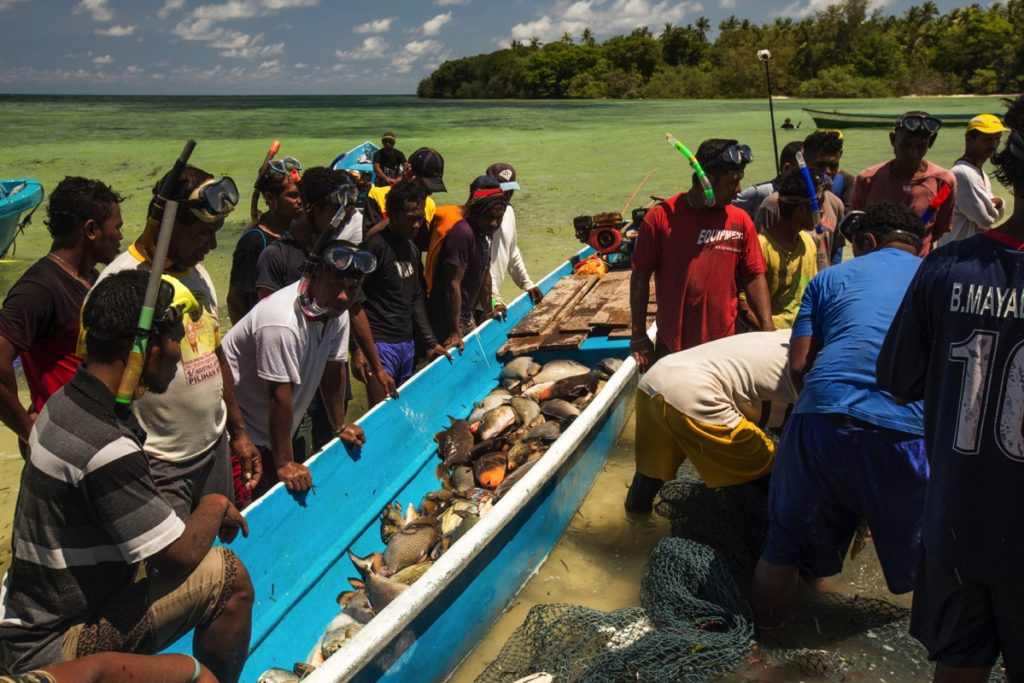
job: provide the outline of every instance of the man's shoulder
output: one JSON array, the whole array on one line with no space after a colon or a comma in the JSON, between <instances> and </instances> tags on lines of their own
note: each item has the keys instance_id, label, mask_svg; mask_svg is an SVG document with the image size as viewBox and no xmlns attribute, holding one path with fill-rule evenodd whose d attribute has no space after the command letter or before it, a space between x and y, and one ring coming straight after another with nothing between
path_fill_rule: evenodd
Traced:
<instances>
[{"instance_id":1,"label":"man's shoulder","mask_svg":"<svg viewBox=\"0 0 1024 683\"><path fill-rule=\"evenodd\" d=\"M955 175L951 170L934 163L926 160L926 175L929 177L934 177L949 184L955 183Z\"/></svg>"},{"instance_id":2,"label":"man's shoulder","mask_svg":"<svg viewBox=\"0 0 1024 683\"><path fill-rule=\"evenodd\" d=\"M8 290L7 298L22 291L29 292L34 296L44 296L52 298L53 291L57 288L63 288L64 281L72 282L70 278L63 277L60 267L47 257L43 257L28 268Z\"/></svg>"},{"instance_id":3,"label":"man's shoulder","mask_svg":"<svg viewBox=\"0 0 1024 683\"><path fill-rule=\"evenodd\" d=\"M879 175L885 175L884 169L885 170L890 162L888 160L868 167L856 174L855 179L857 181L865 181L870 180Z\"/></svg>"},{"instance_id":4,"label":"man's shoulder","mask_svg":"<svg viewBox=\"0 0 1024 683\"><path fill-rule=\"evenodd\" d=\"M133 254L131 250L125 250L119 254L115 259L105 266L101 274L100 279L106 277L107 275L127 270L139 269L145 266L145 262L140 260Z\"/></svg>"}]
</instances>

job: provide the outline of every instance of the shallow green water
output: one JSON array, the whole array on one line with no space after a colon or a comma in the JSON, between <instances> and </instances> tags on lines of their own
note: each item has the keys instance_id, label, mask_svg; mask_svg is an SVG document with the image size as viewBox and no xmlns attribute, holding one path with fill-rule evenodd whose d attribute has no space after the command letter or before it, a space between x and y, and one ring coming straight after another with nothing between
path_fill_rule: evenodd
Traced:
<instances>
[{"instance_id":1,"label":"shallow green water","mask_svg":"<svg viewBox=\"0 0 1024 683\"><path fill-rule=\"evenodd\" d=\"M472 179L495 160L515 164L523 190L514 198L525 259L535 279L549 270L576 247L571 227L573 215L621 209L645 175L654 172L635 203L644 203L648 195L666 196L678 191L690 175L683 159L663 141L668 130L693 148L707 137L736 137L753 146L756 161L748 168L747 179L753 183L775 175L767 103L761 100L556 102L552 101L432 101L406 97L110 97L94 98L1 96L0 109L5 150L0 176L33 176L50 189L66 174L102 178L125 196L126 242L138 234L153 183L169 167L189 135L199 141L192 162L214 174L231 174L243 189L251 182L270 140L281 139L282 153L296 156L307 166L329 163L337 154L390 128L398 134L398 146L408 154L421 144L435 147L445 156L448 193L435 197L441 203L462 202ZM946 98L940 99L821 101L777 100L776 121L788 116L802 124L798 131L779 131L779 145L804 136L813 122L799 110L804 105L867 112L895 112L921 108L944 113L998 111L997 98ZM844 169L854 172L886 158L890 152L886 131L854 130L847 133ZM0 267L0 290L4 291L33 260L44 254L49 244L40 213L28 233L18 241L17 261ZM240 208L222 231L221 247L206 259L222 297L226 292L231 249L249 214ZM929 158L947 166L962 152L961 128L942 132Z\"/></svg>"}]
</instances>

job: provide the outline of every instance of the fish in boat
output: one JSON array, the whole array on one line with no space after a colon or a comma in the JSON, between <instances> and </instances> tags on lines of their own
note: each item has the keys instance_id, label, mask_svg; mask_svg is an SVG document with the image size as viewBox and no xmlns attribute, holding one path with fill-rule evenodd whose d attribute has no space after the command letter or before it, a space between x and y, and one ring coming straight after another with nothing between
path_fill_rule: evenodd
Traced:
<instances>
[{"instance_id":1,"label":"fish in boat","mask_svg":"<svg viewBox=\"0 0 1024 683\"><path fill-rule=\"evenodd\" d=\"M544 449L540 444L534 441L521 441L511 448L508 453L508 470L511 471L516 469L528 461L536 454Z\"/></svg>"},{"instance_id":2,"label":"fish in boat","mask_svg":"<svg viewBox=\"0 0 1024 683\"><path fill-rule=\"evenodd\" d=\"M592 371L590 368L574 360L568 359L558 359L549 362L543 366L542 370L531 379L534 383L538 384L556 381L567 378L586 374Z\"/></svg>"},{"instance_id":3,"label":"fish in boat","mask_svg":"<svg viewBox=\"0 0 1024 683\"><path fill-rule=\"evenodd\" d=\"M377 573L368 558L360 558L349 551L348 554L353 564L359 572L363 580L367 597L374 612L378 613L383 609L400 594L408 589L407 585L399 583Z\"/></svg>"},{"instance_id":4,"label":"fish in boat","mask_svg":"<svg viewBox=\"0 0 1024 683\"><path fill-rule=\"evenodd\" d=\"M517 416L515 411L510 405L503 405L490 411L481 419L477 434L483 442L501 434L511 427L517 424Z\"/></svg>"},{"instance_id":5,"label":"fish in boat","mask_svg":"<svg viewBox=\"0 0 1024 683\"><path fill-rule=\"evenodd\" d=\"M419 563L428 557L432 548L441 539L441 533L438 521L431 517L421 517L405 525L396 534L391 537L383 554L383 574L390 576L412 565Z\"/></svg>"},{"instance_id":6,"label":"fish in boat","mask_svg":"<svg viewBox=\"0 0 1024 683\"><path fill-rule=\"evenodd\" d=\"M535 376L542 370L542 366L534 362L533 358L528 356L520 356L504 364L501 373L501 379L517 380L521 382L529 379Z\"/></svg>"},{"instance_id":7,"label":"fish in boat","mask_svg":"<svg viewBox=\"0 0 1024 683\"><path fill-rule=\"evenodd\" d=\"M478 442L473 448L471 452L471 459L475 460L480 456L487 453L506 449L508 444L506 437L502 436Z\"/></svg>"},{"instance_id":8,"label":"fish in boat","mask_svg":"<svg viewBox=\"0 0 1024 683\"><path fill-rule=\"evenodd\" d=\"M551 399L541 404L541 413L556 420L569 421L580 415L580 409L572 404L562 399Z\"/></svg>"},{"instance_id":9,"label":"fish in boat","mask_svg":"<svg viewBox=\"0 0 1024 683\"><path fill-rule=\"evenodd\" d=\"M418 579L433 565L433 561L424 561L405 568L389 577L393 581L407 585L412 585Z\"/></svg>"},{"instance_id":10,"label":"fish in boat","mask_svg":"<svg viewBox=\"0 0 1024 683\"><path fill-rule=\"evenodd\" d=\"M375 615L365 590L365 583L351 578L349 581L353 589L352 591L346 591L339 594L337 601L343 612L351 617L359 623L368 623Z\"/></svg>"},{"instance_id":11,"label":"fish in boat","mask_svg":"<svg viewBox=\"0 0 1024 683\"><path fill-rule=\"evenodd\" d=\"M452 503L455 498L455 494L449 490L443 488L426 493L421 503L419 509L420 516L435 517Z\"/></svg>"},{"instance_id":12,"label":"fish in boat","mask_svg":"<svg viewBox=\"0 0 1024 683\"><path fill-rule=\"evenodd\" d=\"M470 460L470 454L474 441L469 422L450 417L450 427L435 435L435 440L438 445L438 452L445 466L449 467L460 464L467 464Z\"/></svg>"},{"instance_id":13,"label":"fish in boat","mask_svg":"<svg viewBox=\"0 0 1024 683\"><path fill-rule=\"evenodd\" d=\"M518 396L511 399L509 403L510 406L516 414L517 424L524 425L529 423L541 413L540 406L536 401L522 396Z\"/></svg>"},{"instance_id":14,"label":"fish in boat","mask_svg":"<svg viewBox=\"0 0 1024 683\"><path fill-rule=\"evenodd\" d=\"M298 674L292 671L275 667L267 670L257 679L257 683L296 683L301 680Z\"/></svg>"},{"instance_id":15,"label":"fish in boat","mask_svg":"<svg viewBox=\"0 0 1024 683\"><path fill-rule=\"evenodd\" d=\"M492 490L496 487L504 480L507 470L507 454L504 452L496 452L482 456L475 461L473 467L477 482L482 486Z\"/></svg>"},{"instance_id":16,"label":"fish in boat","mask_svg":"<svg viewBox=\"0 0 1024 683\"><path fill-rule=\"evenodd\" d=\"M549 421L531 429L524 439L524 441L537 442L535 441L550 442L555 441L561 434L561 426L559 422L555 421Z\"/></svg>"}]
</instances>

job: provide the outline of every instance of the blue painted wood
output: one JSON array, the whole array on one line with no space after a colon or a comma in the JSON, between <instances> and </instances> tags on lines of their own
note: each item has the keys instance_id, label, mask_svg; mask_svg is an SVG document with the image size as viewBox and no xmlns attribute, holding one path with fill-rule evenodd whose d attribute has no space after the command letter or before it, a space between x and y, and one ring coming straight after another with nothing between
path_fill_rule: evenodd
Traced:
<instances>
[{"instance_id":1,"label":"blue painted wood","mask_svg":"<svg viewBox=\"0 0 1024 683\"><path fill-rule=\"evenodd\" d=\"M336 595L349 588L348 578L358 576L345 551L363 555L382 549L377 516L390 501L418 504L426 492L440 488L434 471L438 462L433 435L448 425L447 415L463 418L494 387L502 365L493 356L513 326L533 307L526 296L512 302L506 322L488 322L466 341L466 350L451 363L442 357L403 386L399 399L382 404L358 421L368 436L365 446L358 450L335 441L308 463L315 483L312 492L298 496L279 486L246 511L251 537L237 539L231 546L248 568L255 590L251 652L241 680L252 681L269 667L290 668L297 661L304 661L326 625L337 613ZM429 680L445 676L466 655L550 551L591 486L624 422L627 390L598 429L594 430L534 501L533 507L518 514L486 550L403 635L414 643L387 671L365 670L360 680ZM624 340L591 339L578 352L541 355L538 360L571 356L591 365L610 355L625 357L629 344ZM568 261L545 278L539 285L545 292L572 269ZM181 641L173 649L188 652L188 642Z\"/></svg>"},{"instance_id":2,"label":"blue painted wood","mask_svg":"<svg viewBox=\"0 0 1024 683\"><path fill-rule=\"evenodd\" d=\"M25 178L0 180L0 258L4 257L17 235L18 224L22 214L33 209L41 203L44 195L43 188L38 180Z\"/></svg>"}]
</instances>

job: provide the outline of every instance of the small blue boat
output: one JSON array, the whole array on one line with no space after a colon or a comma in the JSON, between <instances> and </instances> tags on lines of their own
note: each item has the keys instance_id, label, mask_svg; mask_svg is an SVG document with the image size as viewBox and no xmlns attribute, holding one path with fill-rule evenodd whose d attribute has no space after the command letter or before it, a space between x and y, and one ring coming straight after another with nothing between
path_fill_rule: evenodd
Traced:
<instances>
[{"instance_id":1,"label":"small blue boat","mask_svg":"<svg viewBox=\"0 0 1024 683\"><path fill-rule=\"evenodd\" d=\"M400 398L379 404L359 421L368 438L362 450L347 447L336 440L308 462L316 487L305 496L295 496L280 485L245 511L252 535L237 539L232 547L248 567L255 589L251 651L241 679L254 682L269 667L289 668L305 659L339 608L335 598L357 574L345 551L362 556L381 549L379 513L391 501L418 503L427 492L438 488L435 433L447 427L449 415L464 417L495 385L502 366L495 353L508 339L507 332L532 309L525 294L510 304L506 322L488 321L465 339L465 351L452 362L439 358L402 387ZM594 482L625 423L636 380L635 362L628 358L628 340L591 337L577 350L533 354L540 363L559 357L573 358L593 367L607 356L626 359L620 368L531 470L418 580L394 600L305 680L314 683L329 681L439 681L448 676L469 653L548 555ZM573 269L568 261L548 275L539 285L545 293Z\"/></svg>"},{"instance_id":2,"label":"small blue boat","mask_svg":"<svg viewBox=\"0 0 1024 683\"><path fill-rule=\"evenodd\" d=\"M372 183L375 179L375 172L373 166L373 155L380 150L379 146L368 140L335 158L328 167L334 170L358 171L363 174L370 174Z\"/></svg>"},{"instance_id":3,"label":"small blue boat","mask_svg":"<svg viewBox=\"0 0 1024 683\"><path fill-rule=\"evenodd\" d=\"M34 210L43 200L43 187L38 180L26 178L0 180L0 258L4 258L17 236L22 213Z\"/></svg>"}]
</instances>

